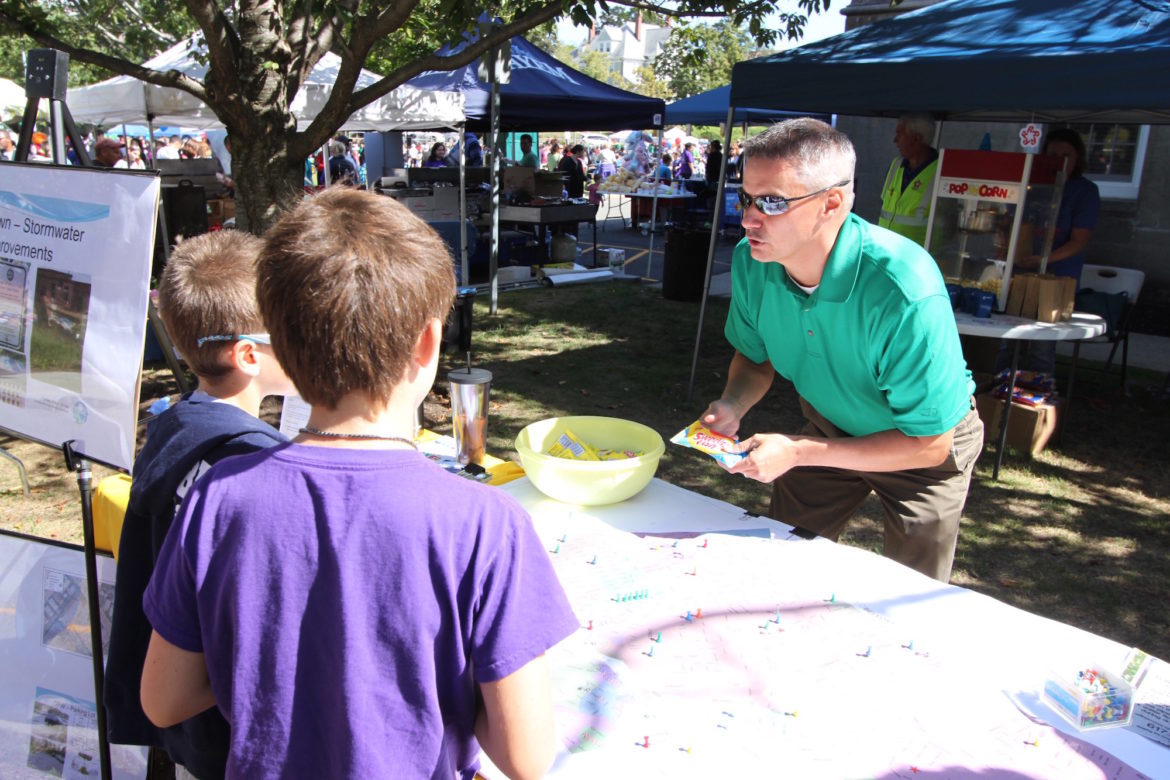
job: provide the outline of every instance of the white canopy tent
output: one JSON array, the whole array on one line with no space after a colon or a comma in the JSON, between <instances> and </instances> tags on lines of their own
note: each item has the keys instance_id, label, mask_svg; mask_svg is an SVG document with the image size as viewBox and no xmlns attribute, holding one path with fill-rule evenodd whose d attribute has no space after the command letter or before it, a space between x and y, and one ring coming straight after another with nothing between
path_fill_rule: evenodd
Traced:
<instances>
[{"instance_id":1,"label":"white canopy tent","mask_svg":"<svg viewBox=\"0 0 1170 780\"><path fill-rule=\"evenodd\" d=\"M96 84L68 90L67 103L75 122L112 126L124 123L150 122L154 125L179 125L198 129L221 128L222 123L205 103L183 90L150 84L129 76L121 75ZM454 128L463 125L463 95L453 92L425 91L406 86L399 87L353 114L340 129L347 130L387 131L441 126ZM293 99L291 108L300 129L307 127L328 99L340 67L340 57L330 52L320 60ZM176 70L201 81L207 70L205 45L194 36L144 63L144 67L161 71ZM357 89L368 87L380 79L376 74L363 69L357 81Z\"/></svg>"},{"instance_id":2,"label":"white canopy tent","mask_svg":"<svg viewBox=\"0 0 1170 780\"><path fill-rule=\"evenodd\" d=\"M9 114L21 115L26 104L25 91L23 87L7 79L0 78L0 110L3 114L3 119L7 119Z\"/></svg>"}]
</instances>

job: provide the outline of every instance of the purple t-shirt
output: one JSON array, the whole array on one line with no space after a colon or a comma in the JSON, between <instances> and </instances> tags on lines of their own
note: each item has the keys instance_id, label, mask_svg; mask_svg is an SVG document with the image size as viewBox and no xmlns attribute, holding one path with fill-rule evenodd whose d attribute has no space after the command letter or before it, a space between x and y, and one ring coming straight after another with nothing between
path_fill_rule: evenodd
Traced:
<instances>
[{"instance_id":1,"label":"purple t-shirt","mask_svg":"<svg viewBox=\"0 0 1170 780\"><path fill-rule=\"evenodd\" d=\"M508 494L450 474L415 452L314 447L290 444L218 463L192 488L164 544L143 602L146 614L157 633L181 649L205 654L212 690L232 730L228 777L468 777L478 764L474 735L475 682L496 681L514 672L577 629L578 624L526 512Z\"/></svg>"}]
</instances>

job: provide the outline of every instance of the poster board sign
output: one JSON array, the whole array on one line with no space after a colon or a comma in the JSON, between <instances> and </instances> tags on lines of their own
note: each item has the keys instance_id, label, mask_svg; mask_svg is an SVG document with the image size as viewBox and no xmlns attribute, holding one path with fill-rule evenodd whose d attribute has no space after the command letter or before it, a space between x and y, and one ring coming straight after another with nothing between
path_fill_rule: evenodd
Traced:
<instances>
[{"instance_id":1,"label":"poster board sign","mask_svg":"<svg viewBox=\"0 0 1170 780\"><path fill-rule=\"evenodd\" d=\"M6 562L0 570L0 776L7 778L91 778L100 776L95 698L84 553L81 547L0 532L0 559ZM111 764L115 780L146 777L146 748L111 744ZM110 557L101 555L97 557L103 640L108 641L116 565Z\"/></svg>"},{"instance_id":2,"label":"poster board sign","mask_svg":"<svg viewBox=\"0 0 1170 780\"><path fill-rule=\"evenodd\" d=\"M160 182L156 174L38 164L4 163L0 180L0 428L55 447L74 439L76 452L94 461L129 470L133 461L142 353Z\"/></svg>"}]
</instances>

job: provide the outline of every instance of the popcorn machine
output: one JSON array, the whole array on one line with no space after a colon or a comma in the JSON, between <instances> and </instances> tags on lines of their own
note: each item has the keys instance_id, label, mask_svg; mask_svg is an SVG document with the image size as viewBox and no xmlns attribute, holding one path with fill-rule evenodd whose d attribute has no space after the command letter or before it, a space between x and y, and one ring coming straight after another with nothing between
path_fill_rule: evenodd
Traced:
<instances>
[{"instance_id":1,"label":"popcorn machine","mask_svg":"<svg viewBox=\"0 0 1170 780\"><path fill-rule=\"evenodd\" d=\"M1021 153L942 149L940 155L931 204L926 243L947 282L994 292L997 296L996 310L1002 311L1007 301L1013 266L1018 259L1040 254L1039 273L1044 271L1052 247L1056 218L1066 174L1064 158ZM1037 237L1042 241L1039 253L1033 248Z\"/></svg>"}]
</instances>

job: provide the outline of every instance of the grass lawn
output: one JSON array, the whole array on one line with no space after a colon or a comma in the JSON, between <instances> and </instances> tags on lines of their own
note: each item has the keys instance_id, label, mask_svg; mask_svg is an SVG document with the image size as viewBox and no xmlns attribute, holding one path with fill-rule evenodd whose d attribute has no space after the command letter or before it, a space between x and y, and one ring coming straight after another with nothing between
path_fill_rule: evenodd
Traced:
<instances>
[{"instance_id":1,"label":"grass lawn","mask_svg":"<svg viewBox=\"0 0 1170 780\"><path fill-rule=\"evenodd\" d=\"M1162 377L1131 369L1129 397L1118 392L1116 372L1101 380L1079 370L1071 421L1062 444L1030 460L1009 452L997 482L991 481L994 450L986 450L976 470L959 539L952 582L1170 659L1170 565L1170 405L1145 388ZM627 418L649 425L667 438L692 421L722 389L731 352L721 333L728 302L716 298L709 303L692 399L687 398L699 305L664 300L657 289L626 283L606 283L504 293L496 316L489 315L485 294L475 305L474 364L493 371L488 450L503 457L514 457L513 440L523 425L553 415L594 414ZM0 526L35 534L80 540L76 487L55 452L29 443L8 441L2 445L26 459L34 497L23 498L14 468L0 460ZM761 514L767 511L768 487L752 481L729 477L705 456L669 444L657 475L664 480ZM744 420L744 432L796 432L802 423L792 387L778 378L771 392ZM842 542L881 552L881 510L873 499L864 505ZM427 426L443 434L451 431L444 375L464 362L462 355L445 358L436 387L425 407ZM176 392L163 371L149 371L143 381L142 408L159 395ZM277 407L270 402L265 413L275 416Z\"/></svg>"}]
</instances>

